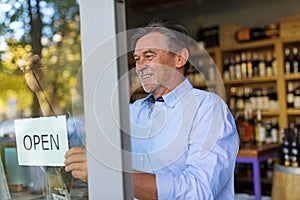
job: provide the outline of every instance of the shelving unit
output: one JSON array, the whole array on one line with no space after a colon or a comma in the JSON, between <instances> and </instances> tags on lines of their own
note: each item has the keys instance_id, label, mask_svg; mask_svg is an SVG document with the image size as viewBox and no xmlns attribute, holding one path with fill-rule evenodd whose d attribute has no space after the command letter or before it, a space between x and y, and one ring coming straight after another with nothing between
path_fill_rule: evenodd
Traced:
<instances>
[{"instance_id":1,"label":"shelving unit","mask_svg":"<svg viewBox=\"0 0 300 200\"><path fill-rule=\"evenodd\" d=\"M272 84L276 85L277 94L279 105L279 110L264 110L262 113L263 116L279 116L279 124L280 128L288 128L288 121L289 116L295 116L300 115L300 109L288 109L286 99L286 81L295 81L300 80L300 73L296 74L284 74L284 47L287 45L291 45L300 43L300 37L294 37L292 38L276 38L244 43L234 45L225 47L220 47L208 48L207 52L212 55L216 65L220 73L222 74L224 67L223 60L224 56L234 52L239 52L251 50L270 50L274 51L276 57L277 63L277 75L262 77L258 77L239 79L223 80L225 91L226 89L226 95L228 98L228 88L232 86L255 85L259 86L260 85ZM244 114L239 113L240 117ZM228 99L224 98L227 103ZM217 89L218 92L221 89Z\"/></svg>"}]
</instances>

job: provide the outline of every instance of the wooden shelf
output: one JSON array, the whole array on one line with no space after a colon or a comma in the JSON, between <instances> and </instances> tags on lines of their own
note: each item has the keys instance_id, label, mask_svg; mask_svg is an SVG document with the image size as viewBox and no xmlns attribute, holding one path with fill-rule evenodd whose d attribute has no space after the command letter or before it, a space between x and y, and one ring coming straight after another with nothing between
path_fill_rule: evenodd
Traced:
<instances>
[{"instance_id":1,"label":"wooden shelf","mask_svg":"<svg viewBox=\"0 0 300 200\"><path fill-rule=\"evenodd\" d=\"M285 74L284 76L285 80L300 80L300 73L295 73L297 74Z\"/></svg>"},{"instance_id":2,"label":"wooden shelf","mask_svg":"<svg viewBox=\"0 0 300 200\"><path fill-rule=\"evenodd\" d=\"M290 115L300 115L300 109L287 109L287 114Z\"/></svg>"},{"instance_id":3,"label":"wooden shelf","mask_svg":"<svg viewBox=\"0 0 300 200\"><path fill-rule=\"evenodd\" d=\"M200 82L193 82L193 86L197 88L201 88L213 86L217 83L210 81L202 81Z\"/></svg>"},{"instance_id":4,"label":"wooden shelf","mask_svg":"<svg viewBox=\"0 0 300 200\"><path fill-rule=\"evenodd\" d=\"M300 36L292 36L294 37L282 38L281 37L281 41L284 43L299 43L300 41Z\"/></svg>"},{"instance_id":5,"label":"wooden shelf","mask_svg":"<svg viewBox=\"0 0 300 200\"><path fill-rule=\"evenodd\" d=\"M262 110L261 113L262 116L265 117L269 117L278 116L279 114L279 110ZM244 115L244 111L238 111L237 116L239 117L243 117ZM256 112L253 112L253 117L254 117L256 116Z\"/></svg>"},{"instance_id":6,"label":"wooden shelf","mask_svg":"<svg viewBox=\"0 0 300 200\"><path fill-rule=\"evenodd\" d=\"M276 82L277 78L278 77L272 76L268 77L256 77L244 79L225 80L224 79L224 84L227 85L244 84L253 83L257 83L272 82Z\"/></svg>"},{"instance_id":7,"label":"wooden shelf","mask_svg":"<svg viewBox=\"0 0 300 200\"><path fill-rule=\"evenodd\" d=\"M228 51L239 51L245 49L249 49L260 48L270 46L274 46L275 42L279 39L276 38L274 39L269 39L256 41L250 42L241 43L236 45L229 46L223 47L221 47L221 51L225 52Z\"/></svg>"},{"instance_id":8,"label":"wooden shelf","mask_svg":"<svg viewBox=\"0 0 300 200\"><path fill-rule=\"evenodd\" d=\"M269 111L265 110L266 111L263 110L261 114L263 115L261 116L266 116L267 117L271 116L275 116L279 115L279 111L277 110L267 110Z\"/></svg>"}]
</instances>

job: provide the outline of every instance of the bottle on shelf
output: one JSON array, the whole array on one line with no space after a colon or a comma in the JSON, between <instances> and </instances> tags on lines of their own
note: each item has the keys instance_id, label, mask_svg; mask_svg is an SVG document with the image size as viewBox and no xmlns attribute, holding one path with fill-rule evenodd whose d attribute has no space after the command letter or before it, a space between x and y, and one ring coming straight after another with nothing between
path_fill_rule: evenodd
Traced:
<instances>
[{"instance_id":1,"label":"bottle on shelf","mask_svg":"<svg viewBox=\"0 0 300 200\"><path fill-rule=\"evenodd\" d=\"M270 108L270 102L269 97L268 88L264 87L262 88L261 89L262 93L261 98L261 103L262 101L261 106L260 108L264 110L269 110Z\"/></svg>"},{"instance_id":2,"label":"bottle on shelf","mask_svg":"<svg viewBox=\"0 0 300 200\"><path fill-rule=\"evenodd\" d=\"M241 124L242 140L243 145L252 145L253 141L254 139L255 141L254 131L254 127L253 118L252 109L249 108L249 106L246 106L244 110L244 119Z\"/></svg>"},{"instance_id":3,"label":"bottle on shelf","mask_svg":"<svg viewBox=\"0 0 300 200\"><path fill-rule=\"evenodd\" d=\"M245 109L244 94L244 88L242 87L238 87L237 91L237 95L236 106L237 110L243 110Z\"/></svg>"},{"instance_id":4,"label":"bottle on shelf","mask_svg":"<svg viewBox=\"0 0 300 200\"><path fill-rule=\"evenodd\" d=\"M293 73L298 73L300 72L299 69L299 62L298 53L298 49L295 45L292 49L293 53L292 67Z\"/></svg>"},{"instance_id":5,"label":"bottle on shelf","mask_svg":"<svg viewBox=\"0 0 300 200\"><path fill-rule=\"evenodd\" d=\"M277 110L279 109L279 105L278 100L276 87L271 87L269 88L268 88L269 104L269 108L267 109L272 110Z\"/></svg>"},{"instance_id":6,"label":"bottle on shelf","mask_svg":"<svg viewBox=\"0 0 300 200\"><path fill-rule=\"evenodd\" d=\"M265 143L268 144L272 143L272 138L271 134L272 126L271 121L270 119L266 119L265 124L266 134Z\"/></svg>"},{"instance_id":7,"label":"bottle on shelf","mask_svg":"<svg viewBox=\"0 0 300 200\"><path fill-rule=\"evenodd\" d=\"M290 165L293 167L298 167L299 163L299 157L298 144L299 138L298 131L294 123L292 121L290 124L290 135L291 139L290 144Z\"/></svg>"},{"instance_id":8,"label":"bottle on shelf","mask_svg":"<svg viewBox=\"0 0 300 200\"><path fill-rule=\"evenodd\" d=\"M229 106L230 110L234 113L235 113L237 108L236 109L237 99L237 87L231 87L230 90Z\"/></svg>"},{"instance_id":9,"label":"bottle on shelf","mask_svg":"<svg viewBox=\"0 0 300 200\"><path fill-rule=\"evenodd\" d=\"M246 78L248 77L247 70L247 57L246 52L242 52L241 55L241 70L242 78Z\"/></svg>"},{"instance_id":10,"label":"bottle on shelf","mask_svg":"<svg viewBox=\"0 0 300 200\"><path fill-rule=\"evenodd\" d=\"M276 55L275 51L273 51L272 56L272 70L274 75L277 75L278 74L278 70L277 63Z\"/></svg>"},{"instance_id":11,"label":"bottle on shelf","mask_svg":"<svg viewBox=\"0 0 300 200\"><path fill-rule=\"evenodd\" d=\"M238 54L236 54L235 59L235 75L236 79L241 79L242 77L241 61L240 55Z\"/></svg>"},{"instance_id":12,"label":"bottle on shelf","mask_svg":"<svg viewBox=\"0 0 300 200\"><path fill-rule=\"evenodd\" d=\"M252 59L252 55L251 51L249 51L246 53L247 61L247 74L248 78L252 78L253 74L253 70Z\"/></svg>"},{"instance_id":13,"label":"bottle on shelf","mask_svg":"<svg viewBox=\"0 0 300 200\"><path fill-rule=\"evenodd\" d=\"M291 72L291 65L290 52L290 48L286 47L284 50L284 57L285 55L284 60L284 69L286 74L290 74Z\"/></svg>"},{"instance_id":14,"label":"bottle on shelf","mask_svg":"<svg viewBox=\"0 0 300 200\"><path fill-rule=\"evenodd\" d=\"M259 63L260 63L258 54L257 52L253 52L253 56L252 65L253 75L254 77L258 77L259 75Z\"/></svg>"},{"instance_id":15,"label":"bottle on shelf","mask_svg":"<svg viewBox=\"0 0 300 200\"><path fill-rule=\"evenodd\" d=\"M291 156L290 154L291 166L294 167L298 167L298 161L299 163L298 158L299 156L298 155L299 151L298 153L298 146L296 138L297 139L294 135L293 138L291 145Z\"/></svg>"},{"instance_id":16,"label":"bottle on shelf","mask_svg":"<svg viewBox=\"0 0 300 200\"><path fill-rule=\"evenodd\" d=\"M290 150L289 133L290 129L289 128L285 128L283 131L282 144L282 161L283 165L288 167L289 165L290 167Z\"/></svg>"},{"instance_id":17,"label":"bottle on shelf","mask_svg":"<svg viewBox=\"0 0 300 200\"><path fill-rule=\"evenodd\" d=\"M271 51L267 51L266 54L266 76L270 76L274 75L272 63L273 62L272 53Z\"/></svg>"},{"instance_id":18,"label":"bottle on shelf","mask_svg":"<svg viewBox=\"0 0 300 200\"><path fill-rule=\"evenodd\" d=\"M246 87L248 86L244 87L244 104L247 105L249 105L252 109L250 99L251 95L253 92L252 93L252 88L250 87Z\"/></svg>"},{"instance_id":19,"label":"bottle on shelf","mask_svg":"<svg viewBox=\"0 0 300 200\"><path fill-rule=\"evenodd\" d=\"M300 85L299 85L295 87L294 92L294 108L300 108Z\"/></svg>"},{"instance_id":20,"label":"bottle on shelf","mask_svg":"<svg viewBox=\"0 0 300 200\"><path fill-rule=\"evenodd\" d=\"M230 58L229 70L230 78L231 79L235 79L236 78L236 74L234 73L236 73L235 66L235 59L232 55Z\"/></svg>"},{"instance_id":21,"label":"bottle on shelf","mask_svg":"<svg viewBox=\"0 0 300 200\"><path fill-rule=\"evenodd\" d=\"M261 111L259 110L257 110L256 115L257 119L255 125L255 143L259 145L263 144L264 142L265 144L265 127L264 127L262 122Z\"/></svg>"},{"instance_id":22,"label":"bottle on shelf","mask_svg":"<svg viewBox=\"0 0 300 200\"><path fill-rule=\"evenodd\" d=\"M287 107L290 108L294 108L294 97L295 99L294 92L294 86L293 82L288 82L287 87Z\"/></svg>"},{"instance_id":23,"label":"bottle on shelf","mask_svg":"<svg viewBox=\"0 0 300 200\"><path fill-rule=\"evenodd\" d=\"M229 57L225 56L227 57L224 57L224 65L223 76L224 80L229 80L230 79L229 64L230 66L229 62L230 63L229 61Z\"/></svg>"},{"instance_id":24,"label":"bottle on shelf","mask_svg":"<svg viewBox=\"0 0 300 200\"><path fill-rule=\"evenodd\" d=\"M258 73L260 77L265 77L266 75L266 66L265 57L263 52L260 52L259 55L259 60L258 67L259 73Z\"/></svg>"},{"instance_id":25,"label":"bottle on shelf","mask_svg":"<svg viewBox=\"0 0 300 200\"><path fill-rule=\"evenodd\" d=\"M278 121L277 117L273 117L271 120L271 128L270 133L271 139L271 143L278 143L279 141L278 136L279 138L279 128Z\"/></svg>"},{"instance_id":26,"label":"bottle on shelf","mask_svg":"<svg viewBox=\"0 0 300 200\"><path fill-rule=\"evenodd\" d=\"M255 103L256 101L256 109L261 110L265 109L264 108L263 99L263 92L262 88L256 88L256 95L255 93L256 98Z\"/></svg>"},{"instance_id":27,"label":"bottle on shelf","mask_svg":"<svg viewBox=\"0 0 300 200\"><path fill-rule=\"evenodd\" d=\"M236 32L236 40L239 42L245 42L258 40L267 38L266 35L264 28L258 27L254 27L250 28L245 28L241 29Z\"/></svg>"}]
</instances>

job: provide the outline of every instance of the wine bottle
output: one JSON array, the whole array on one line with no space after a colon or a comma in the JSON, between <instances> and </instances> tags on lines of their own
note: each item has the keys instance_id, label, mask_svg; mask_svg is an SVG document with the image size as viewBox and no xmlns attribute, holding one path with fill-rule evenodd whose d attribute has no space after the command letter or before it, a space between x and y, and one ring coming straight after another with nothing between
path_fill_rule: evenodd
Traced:
<instances>
[{"instance_id":1,"label":"wine bottle","mask_svg":"<svg viewBox=\"0 0 300 200\"><path fill-rule=\"evenodd\" d=\"M289 139L288 134L289 136L289 130L291 129L286 128L286 130L285 128L283 132L282 145L282 161L284 166L290 166L290 146Z\"/></svg>"},{"instance_id":2,"label":"wine bottle","mask_svg":"<svg viewBox=\"0 0 300 200\"><path fill-rule=\"evenodd\" d=\"M289 48L285 48L284 53L285 56L284 61L284 65L285 73L287 74L291 73L291 63L290 54L290 50Z\"/></svg>"},{"instance_id":3,"label":"wine bottle","mask_svg":"<svg viewBox=\"0 0 300 200\"><path fill-rule=\"evenodd\" d=\"M259 64L260 60L259 62L259 57L257 52L253 52L253 63L252 61L253 76L255 77L259 76Z\"/></svg>"},{"instance_id":4,"label":"wine bottle","mask_svg":"<svg viewBox=\"0 0 300 200\"><path fill-rule=\"evenodd\" d=\"M271 120L271 142L274 143L278 143L279 139L278 141L278 137L279 127L277 117L273 117Z\"/></svg>"},{"instance_id":5,"label":"wine bottle","mask_svg":"<svg viewBox=\"0 0 300 200\"><path fill-rule=\"evenodd\" d=\"M294 93L293 89L294 91L294 86L293 82L288 82L287 91L287 107L289 108L293 108L294 106L294 101L295 95L294 97Z\"/></svg>"},{"instance_id":6,"label":"wine bottle","mask_svg":"<svg viewBox=\"0 0 300 200\"><path fill-rule=\"evenodd\" d=\"M235 71L236 79L241 79L242 77L241 63L241 59L239 54L236 54L235 61Z\"/></svg>"},{"instance_id":7,"label":"wine bottle","mask_svg":"<svg viewBox=\"0 0 300 200\"><path fill-rule=\"evenodd\" d=\"M230 79L229 65L230 61L229 63L229 58L228 57L224 57L224 65L223 76L224 80L226 80Z\"/></svg>"},{"instance_id":8,"label":"wine bottle","mask_svg":"<svg viewBox=\"0 0 300 200\"><path fill-rule=\"evenodd\" d=\"M266 76L271 76L275 73L273 73L272 61L273 61L272 54L269 50L267 53L266 51Z\"/></svg>"},{"instance_id":9,"label":"wine bottle","mask_svg":"<svg viewBox=\"0 0 300 200\"><path fill-rule=\"evenodd\" d=\"M253 70L252 59L252 53L249 51L248 50L246 57L247 55L247 74L248 78L252 78L253 74Z\"/></svg>"},{"instance_id":10,"label":"wine bottle","mask_svg":"<svg viewBox=\"0 0 300 200\"><path fill-rule=\"evenodd\" d=\"M235 60L233 56L230 57L229 71L230 79L235 79L236 78L235 67Z\"/></svg>"},{"instance_id":11,"label":"wine bottle","mask_svg":"<svg viewBox=\"0 0 300 200\"><path fill-rule=\"evenodd\" d=\"M256 144L260 145L264 143L265 141L265 127L264 127L262 122L261 111L259 110L257 110L256 116L257 118L255 126L255 134Z\"/></svg>"},{"instance_id":12,"label":"wine bottle","mask_svg":"<svg viewBox=\"0 0 300 200\"><path fill-rule=\"evenodd\" d=\"M254 128L253 119L252 110L248 107L246 106L244 110L244 119L242 123L243 129L244 136L243 134L242 140L243 144L251 145L253 141L254 133Z\"/></svg>"},{"instance_id":13,"label":"wine bottle","mask_svg":"<svg viewBox=\"0 0 300 200\"><path fill-rule=\"evenodd\" d=\"M299 65L298 52L298 48L296 47L294 47L292 48L293 54L292 67L293 73L299 73Z\"/></svg>"},{"instance_id":14,"label":"wine bottle","mask_svg":"<svg viewBox=\"0 0 300 200\"><path fill-rule=\"evenodd\" d=\"M258 27L254 27L252 28L245 28L241 29L236 32L236 40L239 42L245 42L257 40L264 39L266 38L266 34L264 28Z\"/></svg>"},{"instance_id":15,"label":"wine bottle","mask_svg":"<svg viewBox=\"0 0 300 200\"><path fill-rule=\"evenodd\" d=\"M242 52L241 55L241 70L242 78L247 78L247 57L246 52Z\"/></svg>"},{"instance_id":16,"label":"wine bottle","mask_svg":"<svg viewBox=\"0 0 300 200\"><path fill-rule=\"evenodd\" d=\"M258 64L259 76L262 77L266 76L266 66L264 54L261 52L259 55L259 62Z\"/></svg>"},{"instance_id":17,"label":"wine bottle","mask_svg":"<svg viewBox=\"0 0 300 200\"><path fill-rule=\"evenodd\" d=\"M298 148L298 131L296 127L295 128L295 124L293 124L293 125L290 129L291 136L292 138L290 150L290 159L291 163L290 163L292 167L298 167L298 153L299 155Z\"/></svg>"}]
</instances>

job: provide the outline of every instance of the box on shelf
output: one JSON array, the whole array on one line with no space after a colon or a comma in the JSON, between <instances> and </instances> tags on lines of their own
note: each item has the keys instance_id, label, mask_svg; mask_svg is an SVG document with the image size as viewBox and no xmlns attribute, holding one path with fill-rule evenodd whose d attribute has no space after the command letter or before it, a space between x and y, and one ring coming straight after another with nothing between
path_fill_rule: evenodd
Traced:
<instances>
[{"instance_id":1,"label":"box on shelf","mask_svg":"<svg viewBox=\"0 0 300 200\"><path fill-rule=\"evenodd\" d=\"M241 24L221 24L219 25L205 28L201 30L198 34L198 41L200 41L204 42L205 46L205 47L222 46L228 46L232 45L237 44L237 42L235 38L236 31L243 27L242 26Z\"/></svg>"},{"instance_id":2,"label":"box on shelf","mask_svg":"<svg viewBox=\"0 0 300 200\"><path fill-rule=\"evenodd\" d=\"M287 37L300 36L300 14L295 14L297 15L293 15L285 16L280 18L280 36L284 38L285 37Z\"/></svg>"}]
</instances>

